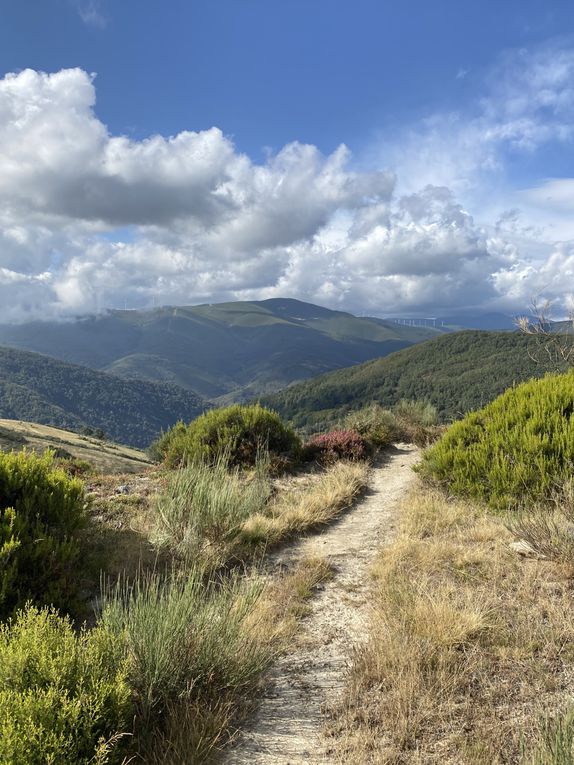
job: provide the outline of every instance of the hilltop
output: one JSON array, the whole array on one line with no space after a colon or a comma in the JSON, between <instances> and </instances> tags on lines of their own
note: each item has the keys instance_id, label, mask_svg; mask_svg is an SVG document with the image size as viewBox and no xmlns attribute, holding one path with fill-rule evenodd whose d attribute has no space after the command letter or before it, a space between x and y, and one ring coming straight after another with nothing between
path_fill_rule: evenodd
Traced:
<instances>
[{"instance_id":1,"label":"hilltop","mask_svg":"<svg viewBox=\"0 0 574 765\"><path fill-rule=\"evenodd\" d=\"M80 430L87 427L100 429L113 440L141 448L145 447L165 429L171 426L179 419L189 421L205 409L205 403L195 394L172 385L138 380L124 380L106 373L56 360L44 355L7 348L0 348L0 417L18 420L28 420L65 429Z\"/></svg>"},{"instance_id":2,"label":"hilltop","mask_svg":"<svg viewBox=\"0 0 574 765\"><path fill-rule=\"evenodd\" d=\"M132 448L65 430L35 423L0 418L0 451L18 451L22 449L33 450L41 453L48 449L54 450L57 456L73 458L86 461L97 471L107 474L140 472L152 464L143 452Z\"/></svg>"},{"instance_id":3,"label":"hilltop","mask_svg":"<svg viewBox=\"0 0 574 765\"><path fill-rule=\"evenodd\" d=\"M516 382L542 375L545 370L533 362L528 354L530 338L518 333L473 331L464 331L442 336L391 355L350 368L331 372L261 399L264 404L273 408L299 428L315 430L327 427L351 409L358 409L375 401L386 407L391 407L402 399L428 400L437 408L441 421L447 422L457 418L466 412L486 404Z\"/></svg>"},{"instance_id":4,"label":"hilltop","mask_svg":"<svg viewBox=\"0 0 574 765\"><path fill-rule=\"evenodd\" d=\"M453 327L404 326L390 320L364 318L291 299L271 299L260 301L160 308L150 311L111 311L103 315L64 322L34 322L18 325L0 325L0 344L43 354L71 363L79 364L124 378L175 384L211 400L244 400L332 370L361 363L440 335Z\"/></svg>"}]
</instances>

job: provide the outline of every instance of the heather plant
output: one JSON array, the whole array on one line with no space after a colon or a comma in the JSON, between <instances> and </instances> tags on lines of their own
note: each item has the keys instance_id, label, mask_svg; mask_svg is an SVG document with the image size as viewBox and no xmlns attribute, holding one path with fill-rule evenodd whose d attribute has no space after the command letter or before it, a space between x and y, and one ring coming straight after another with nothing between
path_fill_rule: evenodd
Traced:
<instances>
[{"instance_id":1,"label":"heather plant","mask_svg":"<svg viewBox=\"0 0 574 765\"><path fill-rule=\"evenodd\" d=\"M34 453L0 453L0 620L30 599L39 604L51 604L68 608L74 597L77 580L76 568L79 556L78 532L85 523L85 504L83 482L67 475L64 470L55 467L51 452L39 457Z\"/></svg>"},{"instance_id":2,"label":"heather plant","mask_svg":"<svg viewBox=\"0 0 574 765\"><path fill-rule=\"evenodd\" d=\"M304 454L307 459L314 459L323 463L333 462L340 459L355 461L366 459L369 452L367 441L355 430L335 430L328 433L315 436L304 445Z\"/></svg>"},{"instance_id":3,"label":"heather plant","mask_svg":"<svg viewBox=\"0 0 574 765\"><path fill-rule=\"evenodd\" d=\"M237 404L226 408L210 410L194 420L186 427L179 422L172 431L167 432L152 448L154 452L159 454L170 467L195 461L213 462L225 455L230 465L237 466L253 466L262 450L267 451L271 457L284 456L294 460L300 451L300 440L293 430L283 422L278 414L259 405L243 405Z\"/></svg>"},{"instance_id":4,"label":"heather plant","mask_svg":"<svg viewBox=\"0 0 574 765\"><path fill-rule=\"evenodd\" d=\"M496 509L516 508L532 502L549 503L557 490L571 477L574 460L574 372L562 375L550 375L538 380L533 380L508 390L492 403L451 426L442 439L427 451L422 461L421 472L445 485L451 492L483 500Z\"/></svg>"},{"instance_id":5,"label":"heather plant","mask_svg":"<svg viewBox=\"0 0 574 765\"><path fill-rule=\"evenodd\" d=\"M126 738L122 735L130 729L131 708L130 691L126 681L127 669L123 641L101 627L88 631L74 632L69 619L60 617L54 610L29 606L0 627L0 762L12 765L44 765L51 763L105 764L121 762Z\"/></svg>"}]
</instances>

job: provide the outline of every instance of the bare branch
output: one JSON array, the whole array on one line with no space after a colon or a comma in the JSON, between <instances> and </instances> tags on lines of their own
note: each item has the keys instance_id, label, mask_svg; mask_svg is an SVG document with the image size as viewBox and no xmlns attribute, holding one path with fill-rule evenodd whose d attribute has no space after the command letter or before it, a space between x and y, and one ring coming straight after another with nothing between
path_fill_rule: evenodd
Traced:
<instances>
[{"instance_id":1,"label":"bare branch","mask_svg":"<svg viewBox=\"0 0 574 765\"><path fill-rule=\"evenodd\" d=\"M530 316L521 316L516 319L516 325L520 332L533 337L534 341L532 346L528 350L529 357L536 363L552 367L574 366L574 306L569 309L567 321L561 322L556 322L551 319L552 301L546 300L541 304L535 297L530 304ZM563 329L563 324L567 325Z\"/></svg>"}]
</instances>

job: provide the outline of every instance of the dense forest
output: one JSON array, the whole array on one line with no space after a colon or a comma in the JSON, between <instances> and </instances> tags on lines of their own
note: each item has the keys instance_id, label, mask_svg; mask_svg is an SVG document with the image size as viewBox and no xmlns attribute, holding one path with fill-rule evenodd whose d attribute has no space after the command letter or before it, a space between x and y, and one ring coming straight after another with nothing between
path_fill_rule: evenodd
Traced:
<instances>
[{"instance_id":1,"label":"dense forest","mask_svg":"<svg viewBox=\"0 0 574 765\"><path fill-rule=\"evenodd\" d=\"M262 398L262 403L273 408L299 428L310 431L323 429L336 421L349 410L360 408L375 401L386 407L392 406L402 399L428 400L437 408L441 421L448 422L489 402L514 383L543 374L548 370L532 361L529 354L532 338L516 333L473 331L464 331L439 337L379 359L349 368L335 371L290 387L276 394Z\"/></svg>"},{"instance_id":2,"label":"dense forest","mask_svg":"<svg viewBox=\"0 0 574 765\"><path fill-rule=\"evenodd\" d=\"M136 380L124 380L108 374L66 363L38 354L0 347L0 418L27 420L73 430L80 430L87 427L102 430L110 439L137 447L145 447L164 430L180 419L188 421L204 410L204 402L195 394L172 385Z\"/></svg>"}]
</instances>

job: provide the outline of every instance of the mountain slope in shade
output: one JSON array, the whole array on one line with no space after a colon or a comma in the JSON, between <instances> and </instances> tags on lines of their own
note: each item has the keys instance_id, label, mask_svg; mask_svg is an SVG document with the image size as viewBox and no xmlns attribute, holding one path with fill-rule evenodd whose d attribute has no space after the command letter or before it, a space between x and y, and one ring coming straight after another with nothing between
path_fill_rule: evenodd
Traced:
<instances>
[{"instance_id":1,"label":"mountain slope in shade","mask_svg":"<svg viewBox=\"0 0 574 765\"><path fill-rule=\"evenodd\" d=\"M172 385L136 380L125 380L84 367L63 362L42 355L9 348L0 348L0 418L25 420L66 429L77 430L86 426L102 429L112 440L138 447L145 447L164 430L180 419L188 421L202 412L206 404L195 394Z\"/></svg>"},{"instance_id":2,"label":"mountain slope in shade","mask_svg":"<svg viewBox=\"0 0 574 765\"><path fill-rule=\"evenodd\" d=\"M101 316L66 322L36 322L20 325L0 325L0 344L45 354L66 361L109 372L120 377L176 384L210 399L241 400L335 369L361 363L441 334L444 328L402 326L390 321L360 317L291 299L272 299L261 301L226 303L200 306L160 308L152 311L113 311Z\"/></svg>"},{"instance_id":3,"label":"mountain slope in shade","mask_svg":"<svg viewBox=\"0 0 574 765\"><path fill-rule=\"evenodd\" d=\"M459 417L466 412L480 407L496 397L511 385L531 377L543 375L547 370L533 362L529 355L532 339L519 333L501 332L463 331L439 337L379 359L349 368L335 371L290 387L273 395L263 397L262 401L299 427L310 431L328 428L349 411L376 402L385 407L391 407L402 399L420 399L429 401L437 407L442 421L446 422Z\"/></svg>"}]
</instances>

